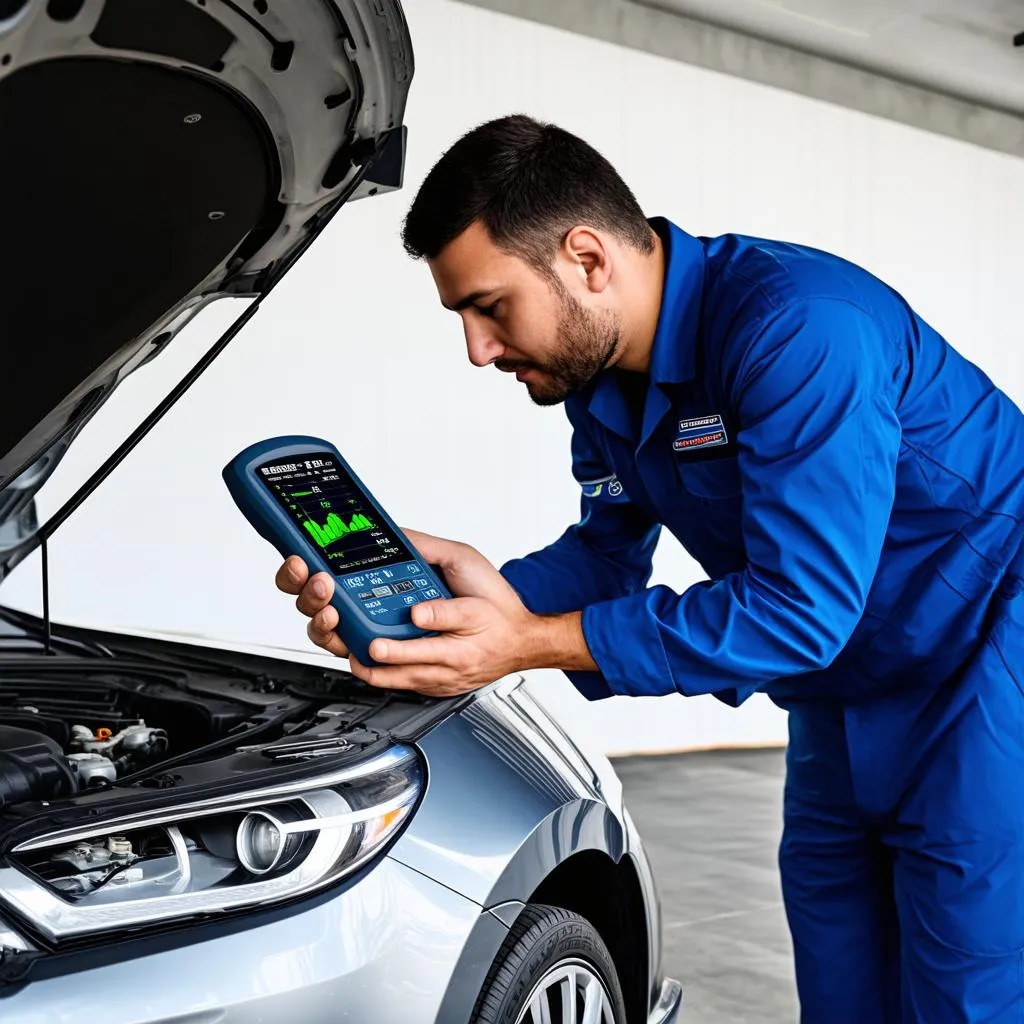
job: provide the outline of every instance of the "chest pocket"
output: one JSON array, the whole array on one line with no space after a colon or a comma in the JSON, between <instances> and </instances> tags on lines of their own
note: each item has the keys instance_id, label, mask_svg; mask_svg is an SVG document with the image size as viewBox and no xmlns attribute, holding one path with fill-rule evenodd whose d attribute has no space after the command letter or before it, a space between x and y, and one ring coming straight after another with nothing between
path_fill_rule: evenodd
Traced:
<instances>
[{"instance_id":1,"label":"chest pocket","mask_svg":"<svg viewBox=\"0 0 1024 1024\"><path fill-rule=\"evenodd\" d=\"M683 486L692 495L706 501L733 499L740 497L742 493L742 484L737 455L707 459L696 459L684 456L676 458L676 468Z\"/></svg>"}]
</instances>

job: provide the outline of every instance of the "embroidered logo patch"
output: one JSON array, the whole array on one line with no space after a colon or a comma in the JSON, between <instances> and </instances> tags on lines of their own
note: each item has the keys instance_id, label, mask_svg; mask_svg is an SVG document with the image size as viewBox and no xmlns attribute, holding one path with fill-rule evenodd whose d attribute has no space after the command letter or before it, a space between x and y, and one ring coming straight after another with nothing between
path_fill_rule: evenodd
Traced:
<instances>
[{"instance_id":1,"label":"embroidered logo patch","mask_svg":"<svg viewBox=\"0 0 1024 1024\"><path fill-rule=\"evenodd\" d=\"M598 480L581 482L584 497L593 498L602 498L615 499L622 498L624 494L623 486L615 474Z\"/></svg>"},{"instance_id":2,"label":"embroidered logo patch","mask_svg":"<svg viewBox=\"0 0 1024 1024\"><path fill-rule=\"evenodd\" d=\"M677 434L673 442L673 450L684 451L724 445L728 444L728 438L721 415L713 415L679 421Z\"/></svg>"}]
</instances>

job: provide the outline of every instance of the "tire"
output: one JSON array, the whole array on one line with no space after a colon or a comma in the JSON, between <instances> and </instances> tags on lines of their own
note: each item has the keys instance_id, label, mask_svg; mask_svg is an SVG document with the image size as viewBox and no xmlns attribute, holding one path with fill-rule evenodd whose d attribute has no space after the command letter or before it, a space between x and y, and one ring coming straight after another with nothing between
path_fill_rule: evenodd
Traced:
<instances>
[{"instance_id":1,"label":"tire","mask_svg":"<svg viewBox=\"0 0 1024 1024\"><path fill-rule=\"evenodd\" d=\"M583 1005L586 1000L601 999L604 1005L597 1019L602 1024L626 1024L626 1013L617 973L609 951L595 928L582 916L556 907L531 904L526 906L511 929L486 979L471 1020L471 1024L542 1024L578 1024L583 1018ZM570 991L577 1010L572 1014L564 1001ZM541 1000L547 1000L549 1017L539 1014Z\"/></svg>"}]
</instances>

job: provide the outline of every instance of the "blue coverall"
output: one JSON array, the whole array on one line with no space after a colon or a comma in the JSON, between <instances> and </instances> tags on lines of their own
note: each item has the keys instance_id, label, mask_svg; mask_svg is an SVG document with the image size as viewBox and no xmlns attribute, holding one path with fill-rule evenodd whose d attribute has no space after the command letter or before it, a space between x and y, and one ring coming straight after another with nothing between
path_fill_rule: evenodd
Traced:
<instances>
[{"instance_id":1,"label":"blue coverall","mask_svg":"<svg viewBox=\"0 0 1024 1024\"><path fill-rule=\"evenodd\" d=\"M503 566L504 575L537 614L583 609L583 632L599 672L569 674L585 697L712 694L734 706L759 690L790 712L780 866L804 1022L827 1024L1024 1022L1024 602L1021 597L1024 496L1024 418L1013 403L914 312L898 293L856 265L807 247L732 235L700 240L658 217L650 222L667 246L666 280L648 376L611 369L565 403L572 434L572 469L582 491L580 520L549 547ZM696 558L709 578L679 593L667 586L649 587L652 556L662 525Z\"/></svg>"}]
</instances>

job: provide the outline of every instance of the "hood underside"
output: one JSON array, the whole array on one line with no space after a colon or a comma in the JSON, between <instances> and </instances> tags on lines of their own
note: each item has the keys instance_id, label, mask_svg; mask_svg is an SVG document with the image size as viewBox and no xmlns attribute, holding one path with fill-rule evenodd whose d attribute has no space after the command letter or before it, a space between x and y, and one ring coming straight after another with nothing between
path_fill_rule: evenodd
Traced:
<instances>
[{"instance_id":1,"label":"hood underside","mask_svg":"<svg viewBox=\"0 0 1024 1024\"><path fill-rule=\"evenodd\" d=\"M126 375L164 349L194 313L218 296L264 296L345 200L401 186L404 143L402 120L413 65L406 25L396 0L294 0L270 5L264 0L0 0L0 187L7 198L3 281L5 397L0 406L0 577L31 550L36 528L30 502L75 435Z\"/></svg>"}]
</instances>

